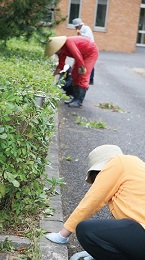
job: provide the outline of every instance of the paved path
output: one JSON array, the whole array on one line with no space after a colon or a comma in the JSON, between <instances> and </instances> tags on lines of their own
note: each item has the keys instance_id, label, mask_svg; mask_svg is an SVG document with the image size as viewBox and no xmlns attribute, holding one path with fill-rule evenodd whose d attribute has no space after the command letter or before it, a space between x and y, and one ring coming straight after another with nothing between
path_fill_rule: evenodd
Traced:
<instances>
[{"instance_id":1,"label":"paved path","mask_svg":"<svg viewBox=\"0 0 145 260\"><path fill-rule=\"evenodd\" d=\"M130 153L139 156L145 160L145 143L144 139L145 111L145 77L135 72L135 69L145 69L145 49L138 49L136 53L132 54L118 53L113 53L101 52L95 70L95 84L89 88L86 97L84 101L84 105L82 109L76 108L70 108L62 102L59 104L59 148L60 170L60 177L64 176L67 185L66 189L62 190L62 196L64 220L68 217L89 188L89 184L85 183L85 175L87 171L88 155L90 151L99 145L106 144L115 144L121 147L124 153ZM92 122L100 121L105 123L108 129L103 129L87 128L77 124L75 121L81 118L84 118ZM69 256L76 252L81 250L76 239L75 235L72 235L68 246L69 252ZM112 104L120 107L124 112L115 112L97 107L101 103L112 103ZM93 217L98 218L106 218L111 217L107 205ZM70 161L66 160L69 157L73 159Z\"/></svg>"}]
</instances>

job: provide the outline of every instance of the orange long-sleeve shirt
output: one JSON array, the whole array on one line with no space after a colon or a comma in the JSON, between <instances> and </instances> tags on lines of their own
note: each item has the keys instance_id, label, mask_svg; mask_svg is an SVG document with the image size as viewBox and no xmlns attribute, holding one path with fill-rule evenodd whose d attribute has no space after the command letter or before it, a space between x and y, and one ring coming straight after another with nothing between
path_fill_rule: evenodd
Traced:
<instances>
[{"instance_id":1,"label":"orange long-sleeve shirt","mask_svg":"<svg viewBox=\"0 0 145 260\"><path fill-rule=\"evenodd\" d=\"M84 197L76 208L65 223L64 227L71 232L75 232L76 227L78 223L82 221L90 218L94 213L98 211L107 203L109 204L109 207L112 214L116 219L129 218L134 220L138 222L145 228L145 163L136 156L126 155L120 155L114 157L110 159L102 170L97 176L94 182Z\"/></svg>"}]
</instances>

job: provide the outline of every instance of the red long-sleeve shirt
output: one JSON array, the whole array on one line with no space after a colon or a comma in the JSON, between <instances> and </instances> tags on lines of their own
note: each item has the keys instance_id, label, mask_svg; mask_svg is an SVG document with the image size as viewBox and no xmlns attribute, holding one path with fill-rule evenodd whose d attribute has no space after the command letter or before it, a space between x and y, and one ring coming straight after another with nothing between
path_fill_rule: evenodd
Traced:
<instances>
[{"instance_id":1,"label":"red long-sleeve shirt","mask_svg":"<svg viewBox=\"0 0 145 260\"><path fill-rule=\"evenodd\" d=\"M92 70L98 57L98 52L99 54L98 48L94 42L93 42L89 39L85 37L79 36L71 36L73 37L68 37L64 45L62 46L60 55L59 53L58 55L59 63L57 67L57 69L58 69L62 70L65 64L66 57L69 57L74 58L75 62L72 72L72 77L73 83L74 85L78 85L83 88L88 88L89 78ZM85 67L87 71L86 74L82 75L78 75L78 68L82 66L83 66Z\"/></svg>"},{"instance_id":2,"label":"red long-sleeve shirt","mask_svg":"<svg viewBox=\"0 0 145 260\"><path fill-rule=\"evenodd\" d=\"M84 67L85 65L85 59L89 57L87 56L93 56L92 54L96 54L95 55L93 55L98 57L98 49L95 43L90 41L89 39L81 36L73 36L67 38L66 42L61 49L61 53L62 54L58 55L59 61L58 68L63 69L63 68L65 64L65 60L67 56L75 59L79 67L83 65Z\"/></svg>"}]
</instances>

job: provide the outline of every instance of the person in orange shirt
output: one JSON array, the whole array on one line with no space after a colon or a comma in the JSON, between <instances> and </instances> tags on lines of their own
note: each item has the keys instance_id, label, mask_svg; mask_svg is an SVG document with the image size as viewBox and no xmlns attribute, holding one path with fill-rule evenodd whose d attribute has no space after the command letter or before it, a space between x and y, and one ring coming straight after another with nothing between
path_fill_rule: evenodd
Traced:
<instances>
[{"instance_id":1,"label":"person in orange shirt","mask_svg":"<svg viewBox=\"0 0 145 260\"><path fill-rule=\"evenodd\" d=\"M76 260L83 256L85 259L122 260L145 260L145 163L137 157L132 155L124 155L119 147L115 145L103 145L95 148L89 155L89 167L86 180L88 183L92 184L85 196L64 224L59 233L47 233L46 238L56 243L67 243L72 232L76 232L76 235L81 245L85 250L72 256L71 260ZM99 219L93 220L89 219L93 214L101 209L107 203L114 218L110 219Z\"/></svg>"}]
</instances>

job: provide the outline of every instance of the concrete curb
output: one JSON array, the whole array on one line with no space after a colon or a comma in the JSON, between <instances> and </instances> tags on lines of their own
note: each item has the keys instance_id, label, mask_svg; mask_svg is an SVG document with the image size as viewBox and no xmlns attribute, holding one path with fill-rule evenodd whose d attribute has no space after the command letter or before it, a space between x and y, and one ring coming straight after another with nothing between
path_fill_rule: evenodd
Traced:
<instances>
[{"instance_id":1,"label":"concrete curb","mask_svg":"<svg viewBox=\"0 0 145 260\"><path fill-rule=\"evenodd\" d=\"M30 239L26 238L27 237L22 237L10 235L0 235L0 242L4 242L6 238L7 240L8 238L11 242L12 240L12 246L16 248L17 249L23 247L27 247L29 246L31 242Z\"/></svg>"},{"instance_id":2,"label":"concrete curb","mask_svg":"<svg viewBox=\"0 0 145 260\"><path fill-rule=\"evenodd\" d=\"M55 209L54 215L50 217L45 218L40 221L40 227L48 232L58 232L63 225L62 200L61 202L61 200L60 187L57 187L57 191L59 195L55 195L57 196L51 198L50 205L51 207ZM52 242L48 240L43 236L40 240L39 245L40 245L41 255L41 260L49 260L47 259L54 260L68 260L68 253L67 246L53 243ZM58 154L59 150L58 129L58 114L56 114L55 118L56 132L52 139L49 150L48 154L50 163L52 164L46 167L46 175L47 173L49 179L51 179L51 177L55 177L57 180L59 177L59 158Z\"/></svg>"}]
</instances>

